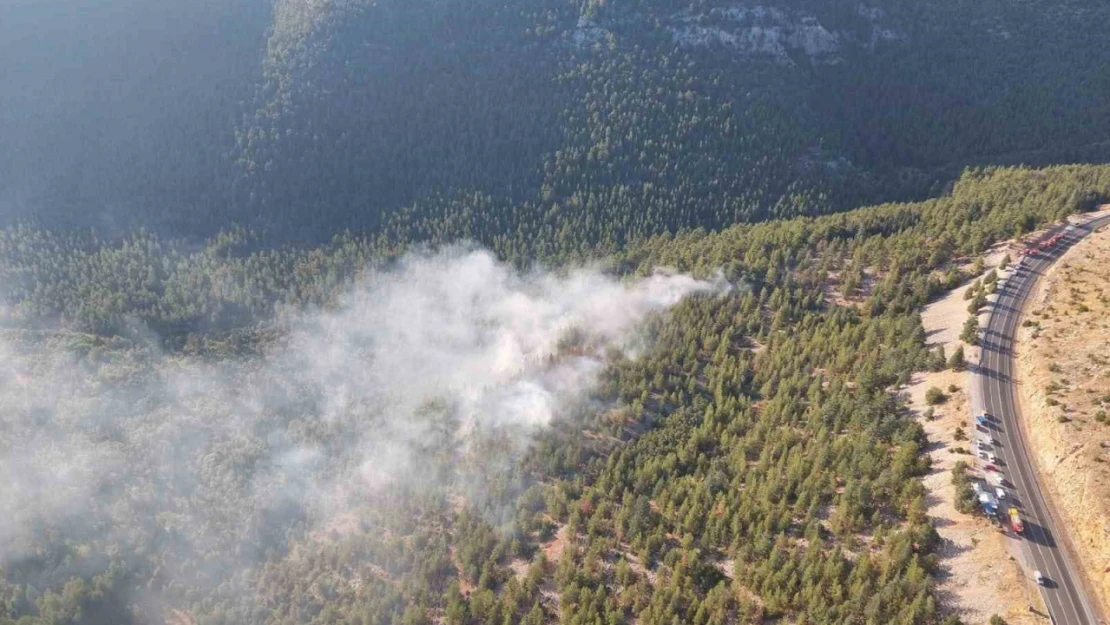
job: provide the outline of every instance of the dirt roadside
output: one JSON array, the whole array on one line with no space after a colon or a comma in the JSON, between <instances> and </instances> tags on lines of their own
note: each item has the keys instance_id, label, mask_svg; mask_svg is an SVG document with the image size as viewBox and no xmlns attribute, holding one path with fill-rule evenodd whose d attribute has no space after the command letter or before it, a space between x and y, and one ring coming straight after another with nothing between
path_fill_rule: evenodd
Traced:
<instances>
[{"instance_id":1,"label":"dirt roadside","mask_svg":"<svg viewBox=\"0 0 1110 625\"><path fill-rule=\"evenodd\" d=\"M1110 228L1105 227L1074 246L1050 268L1036 286L1025 311L1015 342L1016 371L1024 430L1040 480L1065 533L1073 558L1083 569L1086 584L1104 615L1110 606L1110 416L1110 297Z\"/></svg>"}]
</instances>

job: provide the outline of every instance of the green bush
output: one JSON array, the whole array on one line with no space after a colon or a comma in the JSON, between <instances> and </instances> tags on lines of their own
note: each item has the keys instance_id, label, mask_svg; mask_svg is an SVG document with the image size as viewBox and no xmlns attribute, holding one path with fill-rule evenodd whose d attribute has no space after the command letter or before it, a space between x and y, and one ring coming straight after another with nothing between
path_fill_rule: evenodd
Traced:
<instances>
[{"instance_id":1,"label":"green bush","mask_svg":"<svg viewBox=\"0 0 1110 625\"><path fill-rule=\"evenodd\" d=\"M965 370L967 365L963 346L959 346L953 353L947 363L949 368L955 371L961 371Z\"/></svg>"},{"instance_id":2,"label":"green bush","mask_svg":"<svg viewBox=\"0 0 1110 625\"><path fill-rule=\"evenodd\" d=\"M925 400L928 405L933 406L944 403L948 398L940 388L936 387L931 387L926 391Z\"/></svg>"},{"instance_id":3,"label":"green bush","mask_svg":"<svg viewBox=\"0 0 1110 625\"><path fill-rule=\"evenodd\" d=\"M946 366L946 357L943 346L938 346L930 355L929 368L933 371L942 371Z\"/></svg>"},{"instance_id":4,"label":"green bush","mask_svg":"<svg viewBox=\"0 0 1110 625\"><path fill-rule=\"evenodd\" d=\"M960 337L966 344L973 345L978 345L979 340L978 337L979 327L977 315L973 313L964 324Z\"/></svg>"},{"instance_id":5,"label":"green bush","mask_svg":"<svg viewBox=\"0 0 1110 625\"><path fill-rule=\"evenodd\" d=\"M952 471L952 482L956 489L956 497L955 506L958 511L965 514L973 513L976 509L977 505L977 501L975 493L971 485L971 481L967 475L968 464L964 460L959 460L954 465Z\"/></svg>"}]
</instances>

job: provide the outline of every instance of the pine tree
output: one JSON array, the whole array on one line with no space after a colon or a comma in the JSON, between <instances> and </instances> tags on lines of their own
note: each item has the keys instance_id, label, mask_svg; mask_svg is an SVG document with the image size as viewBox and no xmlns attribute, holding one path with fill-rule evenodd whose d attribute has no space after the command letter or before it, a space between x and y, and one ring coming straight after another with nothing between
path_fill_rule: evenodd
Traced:
<instances>
[{"instance_id":1,"label":"pine tree","mask_svg":"<svg viewBox=\"0 0 1110 625\"><path fill-rule=\"evenodd\" d=\"M957 347L948 361L948 367L955 371L964 371L967 365L963 345Z\"/></svg>"},{"instance_id":2,"label":"pine tree","mask_svg":"<svg viewBox=\"0 0 1110 625\"><path fill-rule=\"evenodd\" d=\"M538 600L534 602L532 607L521 623L521 625L544 625L545 619L544 612Z\"/></svg>"},{"instance_id":3,"label":"pine tree","mask_svg":"<svg viewBox=\"0 0 1110 625\"><path fill-rule=\"evenodd\" d=\"M964 325L960 337L960 339L969 345L979 345L979 325L977 315L973 314L967 319Z\"/></svg>"},{"instance_id":4,"label":"pine tree","mask_svg":"<svg viewBox=\"0 0 1110 625\"><path fill-rule=\"evenodd\" d=\"M939 345L932 353L930 361L930 369L934 371L940 371L944 369L947 361L943 345Z\"/></svg>"}]
</instances>

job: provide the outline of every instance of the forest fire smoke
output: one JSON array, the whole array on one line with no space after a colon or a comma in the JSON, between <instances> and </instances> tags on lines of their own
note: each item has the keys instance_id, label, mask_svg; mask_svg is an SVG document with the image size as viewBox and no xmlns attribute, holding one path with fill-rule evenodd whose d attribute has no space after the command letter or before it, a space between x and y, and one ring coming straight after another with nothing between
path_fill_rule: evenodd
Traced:
<instances>
[{"instance_id":1,"label":"forest fire smoke","mask_svg":"<svg viewBox=\"0 0 1110 625\"><path fill-rule=\"evenodd\" d=\"M162 575L176 575L174 563L205 552L217 571L255 552L259 558L289 526L306 528L373 500L376 490L393 485L438 484L459 471L447 470L474 437L494 433L518 452L567 407L586 399L609 354L633 356L645 345L639 329L647 316L671 307L690 294L719 292L724 286L670 273L624 282L589 268L556 273L514 271L485 251L456 247L404 257L390 270L369 273L329 310L298 314L281 345L256 361L191 359L128 343L67 334L9 335L2 346L9 371L0 379L0 498L11 512L0 519L0 562L19 561L33 533L49 527L76 540L143 540L129 529L136 518L149 520L157 531L174 535L184 551L167 560Z\"/></svg>"}]
</instances>

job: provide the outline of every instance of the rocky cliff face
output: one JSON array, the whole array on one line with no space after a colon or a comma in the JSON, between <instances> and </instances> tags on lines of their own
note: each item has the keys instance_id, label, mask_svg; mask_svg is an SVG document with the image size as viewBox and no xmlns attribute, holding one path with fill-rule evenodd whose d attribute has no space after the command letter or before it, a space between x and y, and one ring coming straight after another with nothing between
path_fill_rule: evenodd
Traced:
<instances>
[{"instance_id":1,"label":"rocky cliff face","mask_svg":"<svg viewBox=\"0 0 1110 625\"><path fill-rule=\"evenodd\" d=\"M841 53L846 46L857 46L872 49L880 43L904 40L907 35L885 23L885 14L881 9L860 5L855 11L859 24L851 31L839 31L824 25L816 15L803 12L759 5L720 7L699 13L687 11L672 16L666 27L676 45L687 47L710 46L718 45L730 48L737 54L757 58L761 57L784 64L794 64L799 58L821 63L836 63L843 60Z\"/></svg>"}]
</instances>

